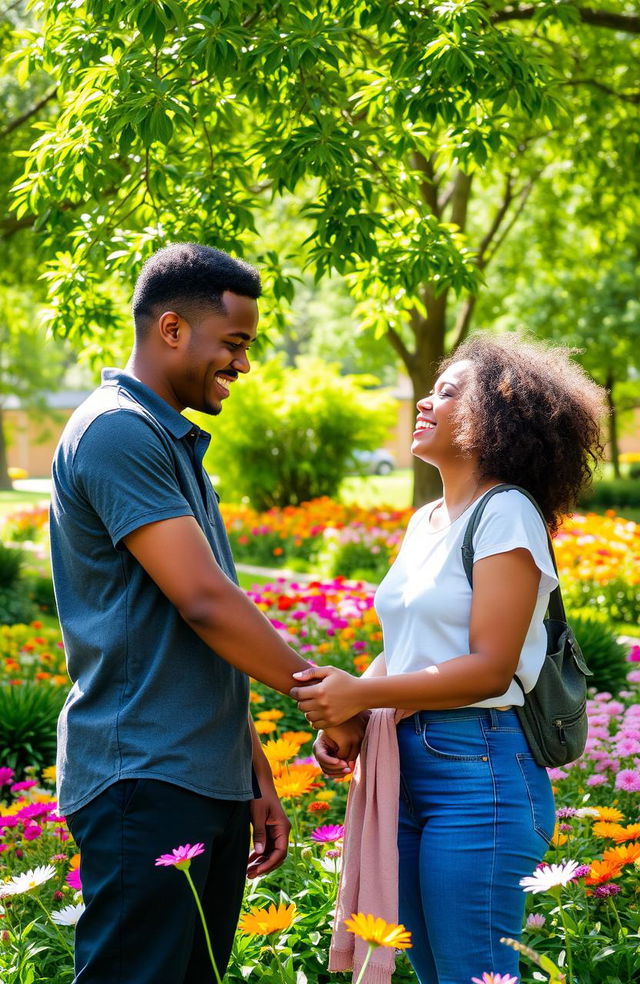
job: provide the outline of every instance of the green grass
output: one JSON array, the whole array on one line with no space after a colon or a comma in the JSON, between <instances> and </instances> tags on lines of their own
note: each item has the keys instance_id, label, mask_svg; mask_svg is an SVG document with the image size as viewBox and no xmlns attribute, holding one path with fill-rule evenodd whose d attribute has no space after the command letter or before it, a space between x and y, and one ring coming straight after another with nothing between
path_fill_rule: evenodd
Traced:
<instances>
[{"instance_id":1,"label":"green grass","mask_svg":"<svg viewBox=\"0 0 640 984\"><path fill-rule=\"evenodd\" d=\"M345 479L340 490L340 499L346 504L360 505L364 508L374 508L386 506L396 509L402 509L410 506L412 497L412 469L399 469L386 476L351 476Z\"/></svg>"}]
</instances>

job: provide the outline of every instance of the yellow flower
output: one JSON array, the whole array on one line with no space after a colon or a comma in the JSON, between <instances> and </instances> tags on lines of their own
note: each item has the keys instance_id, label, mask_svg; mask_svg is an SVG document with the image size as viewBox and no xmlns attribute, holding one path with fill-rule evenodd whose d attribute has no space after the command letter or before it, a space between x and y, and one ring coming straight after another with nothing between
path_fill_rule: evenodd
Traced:
<instances>
[{"instance_id":1,"label":"yellow flower","mask_svg":"<svg viewBox=\"0 0 640 984\"><path fill-rule=\"evenodd\" d=\"M597 807L598 811L598 818L600 821L617 822L624 820L624 814L618 809L611 807Z\"/></svg>"},{"instance_id":2,"label":"yellow flower","mask_svg":"<svg viewBox=\"0 0 640 984\"><path fill-rule=\"evenodd\" d=\"M568 839L567 835L560 832L558 823L556 823L554 828L554 832L552 837L551 842L553 846L558 847L564 844Z\"/></svg>"},{"instance_id":3,"label":"yellow flower","mask_svg":"<svg viewBox=\"0 0 640 984\"><path fill-rule=\"evenodd\" d=\"M264 697L258 693L252 690L250 690L249 698L251 703L260 703L264 702Z\"/></svg>"},{"instance_id":4,"label":"yellow flower","mask_svg":"<svg viewBox=\"0 0 640 984\"><path fill-rule=\"evenodd\" d=\"M265 720L276 721L280 719L284 716L283 712L277 709L272 709L258 712L257 718L261 720Z\"/></svg>"},{"instance_id":5,"label":"yellow flower","mask_svg":"<svg viewBox=\"0 0 640 984\"><path fill-rule=\"evenodd\" d=\"M46 781L52 783L56 783L56 768L55 764L45 768L42 772L42 778Z\"/></svg>"},{"instance_id":6,"label":"yellow flower","mask_svg":"<svg viewBox=\"0 0 640 984\"><path fill-rule=\"evenodd\" d=\"M312 766L304 765L299 766L293 766L283 772L278 776L274 776L274 783L277 794L281 798L293 798L304 795L310 792L314 787L319 770Z\"/></svg>"},{"instance_id":7,"label":"yellow flower","mask_svg":"<svg viewBox=\"0 0 640 984\"><path fill-rule=\"evenodd\" d=\"M254 725L255 729L258 734L265 734L270 733L277 730L277 726L275 722L267 720L255 720Z\"/></svg>"},{"instance_id":8,"label":"yellow flower","mask_svg":"<svg viewBox=\"0 0 640 984\"><path fill-rule=\"evenodd\" d=\"M320 791L316 794L316 799L320 801L324 801L328 802L336 796L336 791L327 789Z\"/></svg>"},{"instance_id":9,"label":"yellow flower","mask_svg":"<svg viewBox=\"0 0 640 984\"><path fill-rule=\"evenodd\" d=\"M263 744L263 750L265 755L270 763L274 763L283 762L297 755L300 749L300 743L282 739L276 740L270 740Z\"/></svg>"},{"instance_id":10,"label":"yellow flower","mask_svg":"<svg viewBox=\"0 0 640 984\"><path fill-rule=\"evenodd\" d=\"M399 925L385 922L382 918L358 913L353 915L350 919L345 920L345 924L348 930L358 936L366 942L374 946L383 946L398 949L406 949L411 947L411 933L405 929L404 925Z\"/></svg>"},{"instance_id":11,"label":"yellow flower","mask_svg":"<svg viewBox=\"0 0 640 984\"><path fill-rule=\"evenodd\" d=\"M261 909L254 907L247 913L242 914L238 924L240 931L248 935L268 935L289 929L293 923L297 914L295 904L287 906L281 903L276 910L274 903L270 905L268 909Z\"/></svg>"}]
</instances>

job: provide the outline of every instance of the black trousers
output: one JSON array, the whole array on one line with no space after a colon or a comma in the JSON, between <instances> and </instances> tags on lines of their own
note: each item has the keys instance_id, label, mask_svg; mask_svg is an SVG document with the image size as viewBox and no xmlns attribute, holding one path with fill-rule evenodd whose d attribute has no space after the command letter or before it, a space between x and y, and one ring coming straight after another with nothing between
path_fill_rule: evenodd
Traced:
<instances>
[{"instance_id":1,"label":"black trousers","mask_svg":"<svg viewBox=\"0 0 640 984\"><path fill-rule=\"evenodd\" d=\"M159 780L133 779L116 782L82 808L66 818L81 854L80 872L86 909L76 927L74 984L206 984L215 981L196 904L184 873L173 867L155 867L155 858L181 845L202 842L206 852L192 860L190 872L202 902L218 970L222 977L229 959L243 894L249 846L249 803L212 799Z\"/></svg>"}]
</instances>

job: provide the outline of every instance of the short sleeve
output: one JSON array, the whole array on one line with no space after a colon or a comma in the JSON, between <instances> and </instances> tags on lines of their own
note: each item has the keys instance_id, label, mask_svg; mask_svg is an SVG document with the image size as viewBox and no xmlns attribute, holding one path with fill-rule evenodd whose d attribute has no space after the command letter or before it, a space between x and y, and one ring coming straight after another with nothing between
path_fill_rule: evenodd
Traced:
<instances>
[{"instance_id":1,"label":"short sleeve","mask_svg":"<svg viewBox=\"0 0 640 984\"><path fill-rule=\"evenodd\" d=\"M474 553L474 563L486 557L521 548L528 549L541 573L539 595L548 594L559 584L549 550L547 532L544 522L531 502L517 490L510 490L493 496L487 504L473 539Z\"/></svg>"},{"instance_id":2,"label":"short sleeve","mask_svg":"<svg viewBox=\"0 0 640 984\"><path fill-rule=\"evenodd\" d=\"M170 451L154 428L139 414L131 410L119 409L103 413L91 423L80 440L74 459L74 475L78 490L97 514L104 525L115 547L120 547L122 539L135 530L149 523L193 514L192 508L180 489Z\"/></svg>"}]
</instances>

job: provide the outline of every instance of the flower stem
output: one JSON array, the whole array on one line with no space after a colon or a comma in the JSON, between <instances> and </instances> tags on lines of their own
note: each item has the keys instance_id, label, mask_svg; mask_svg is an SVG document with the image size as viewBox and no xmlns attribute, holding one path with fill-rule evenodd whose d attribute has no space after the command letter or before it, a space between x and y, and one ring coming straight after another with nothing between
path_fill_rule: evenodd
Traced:
<instances>
[{"instance_id":1,"label":"flower stem","mask_svg":"<svg viewBox=\"0 0 640 984\"><path fill-rule=\"evenodd\" d=\"M222 984L222 980L219 973L212 949L211 941L201 903L199 896L190 874L187 868L182 868L193 894L200 917L205 937L208 952L217 984Z\"/></svg>"},{"instance_id":2,"label":"flower stem","mask_svg":"<svg viewBox=\"0 0 640 984\"><path fill-rule=\"evenodd\" d=\"M287 984L287 980L285 972L283 966L276 948L274 944L270 943L270 948L273 952L280 976L282 984Z\"/></svg>"},{"instance_id":3,"label":"flower stem","mask_svg":"<svg viewBox=\"0 0 640 984\"><path fill-rule=\"evenodd\" d=\"M563 905L560 896L560 892L558 892L558 902L560 915L564 930L568 978L567 984L574 984L573 969L572 952L569 932L569 928L567 923Z\"/></svg>"},{"instance_id":4,"label":"flower stem","mask_svg":"<svg viewBox=\"0 0 640 984\"><path fill-rule=\"evenodd\" d=\"M73 955L73 950L64 936L64 935L56 923L51 919L51 915L39 897L35 894L35 898L38 904L42 909L47 919L53 926L63 945L68 954Z\"/></svg>"},{"instance_id":5,"label":"flower stem","mask_svg":"<svg viewBox=\"0 0 640 984\"><path fill-rule=\"evenodd\" d=\"M357 979L356 984L361 984L367 967L373 952L376 947L376 944L370 942L368 947L368 951L359 974Z\"/></svg>"}]
</instances>

